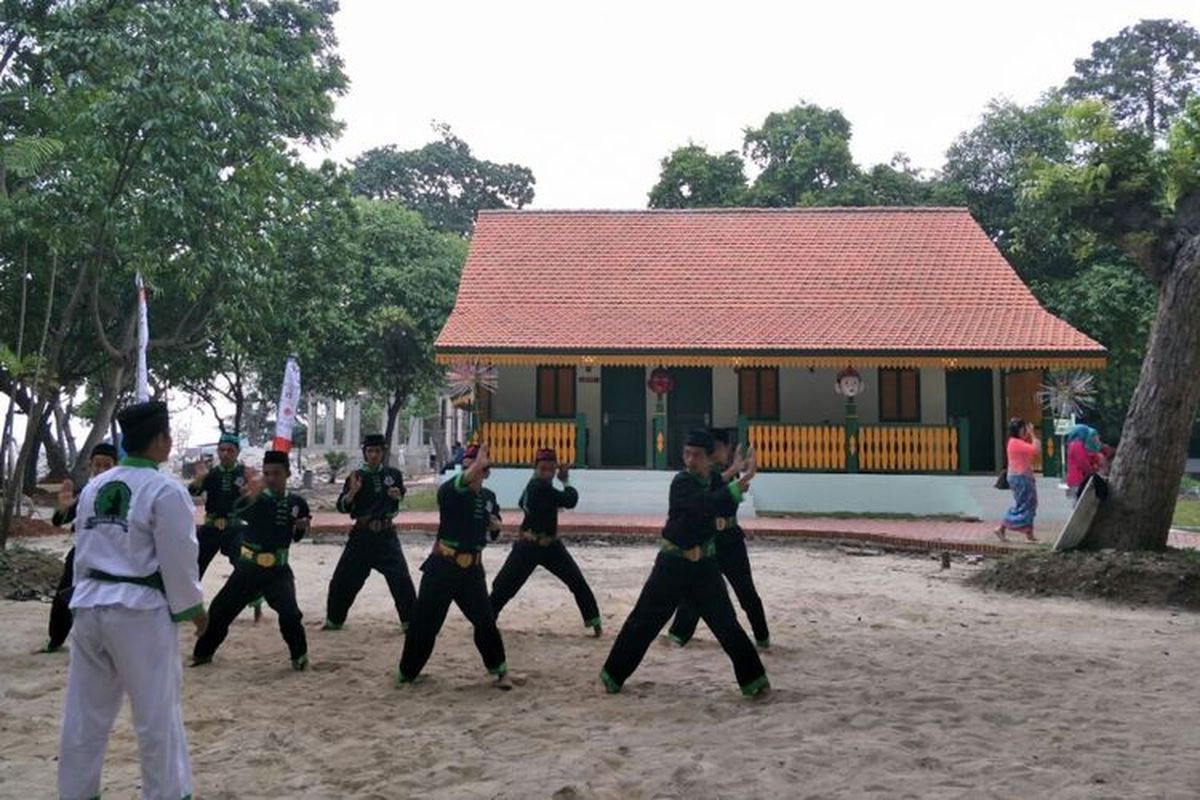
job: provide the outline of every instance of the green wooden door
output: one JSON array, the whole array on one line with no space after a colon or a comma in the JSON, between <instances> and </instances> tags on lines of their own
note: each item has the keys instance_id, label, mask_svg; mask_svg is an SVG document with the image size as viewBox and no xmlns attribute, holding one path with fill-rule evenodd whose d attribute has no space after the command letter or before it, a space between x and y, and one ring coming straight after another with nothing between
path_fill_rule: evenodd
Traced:
<instances>
[{"instance_id":1,"label":"green wooden door","mask_svg":"<svg viewBox=\"0 0 1200 800\"><path fill-rule=\"evenodd\" d=\"M712 412L712 374L710 368L671 368L674 381L674 388L667 398L667 453L669 466L677 469L682 467L682 450L687 432L694 428L710 427Z\"/></svg>"},{"instance_id":2,"label":"green wooden door","mask_svg":"<svg viewBox=\"0 0 1200 800\"><path fill-rule=\"evenodd\" d=\"M991 472L996 469L995 456L994 401L992 371L985 369L951 370L946 372L946 393L947 415L950 420L967 418L969 433L969 472Z\"/></svg>"},{"instance_id":3,"label":"green wooden door","mask_svg":"<svg viewBox=\"0 0 1200 800\"><path fill-rule=\"evenodd\" d=\"M602 428L601 433L601 465L607 467L646 467L647 438L646 427L646 401L645 373L642 367L603 367L601 377Z\"/></svg>"}]
</instances>

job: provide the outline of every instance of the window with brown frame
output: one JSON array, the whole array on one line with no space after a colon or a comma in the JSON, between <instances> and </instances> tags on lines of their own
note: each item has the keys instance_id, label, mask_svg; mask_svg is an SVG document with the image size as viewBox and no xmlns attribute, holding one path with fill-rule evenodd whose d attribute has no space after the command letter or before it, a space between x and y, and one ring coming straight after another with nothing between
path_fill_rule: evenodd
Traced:
<instances>
[{"instance_id":1,"label":"window with brown frame","mask_svg":"<svg viewBox=\"0 0 1200 800\"><path fill-rule=\"evenodd\" d=\"M879 369L879 417L881 422L904 423L919 423L921 419L920 402L920 382L919 371L915 369Z\"/></svg>"},{"instance_id":2,"label":"window with brown frame","mask_svg":"<svg viewBox=\"0 0 1200 800\"><path fill-rule=\"evenodd\" d=\"M739 399L739 414L749 419L762 420L779 420L779 388L778 369L773 367L767 368L743 368L738 371Z\"/></svg>"},{"instance_id":3,"label":"window with brown frame","mask_svg":"<svg viewBox=\"0 0 1200 800\"><path fill-rule=\"evenodd\" d=\"M539 418L574 418L576 414L575 381L575 366L538 366L537 371L537 414Z\"/></svg>"}]
</instances>

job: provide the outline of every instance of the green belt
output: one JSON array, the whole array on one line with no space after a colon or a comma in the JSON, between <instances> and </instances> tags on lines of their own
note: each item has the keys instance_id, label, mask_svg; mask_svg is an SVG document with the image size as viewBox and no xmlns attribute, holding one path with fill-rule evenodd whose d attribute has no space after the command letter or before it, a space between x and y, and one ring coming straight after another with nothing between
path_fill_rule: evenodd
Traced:
<instances>
[{"instance_id":1,"label":"green belt","mask_svg":"<svg viewBox=\"0 0 1200 800\"><path fill-rule=\"evenodd\" d=\"M716 553L716 545L713 537L698 545L688 549L681 548L666 539L662 539L660 548L661 552L687 560L694 561L698 560L702 558L714 557ZM697 552L699 550L698 557L692 558L689 554Z\"/></svg>"},{"instance_id":2,"label":"green belt","mask_svg":"<svg viewBox=\"0 0 1200 800\"><path fill-rule=\"evenodd\" d=\"M98 581L114 583L128 583L152 588L165 593L165 589L162 578L161 573L157 571L149 576L123 576L115 575L96 569L88 569L87 577Z\"/></svg>"},{"instance_id":3,"label":"green belt","mask_svg":"<svg viewBox=\"0 0 1200 800\"><path fill-rule=\"evenodd\" d=\"M251 563L264 568L270 568L287 565L289 558L289 548L283 548L272 551L264 551L243 543L240 553L240 561L244 563Z\"/></svg>"}]
</instances>

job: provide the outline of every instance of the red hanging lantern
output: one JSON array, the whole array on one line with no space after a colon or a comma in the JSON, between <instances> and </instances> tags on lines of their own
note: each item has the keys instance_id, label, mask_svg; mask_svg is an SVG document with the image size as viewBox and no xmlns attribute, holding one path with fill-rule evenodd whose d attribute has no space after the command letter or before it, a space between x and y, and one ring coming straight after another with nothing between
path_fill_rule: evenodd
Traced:
<instances>
[{"instance_id":1,"label":"red hanging lantern","mask_svg":"<svg viewBox=\"0 0 1200 800\"><path fill-rule=\"evenodd\" d=\"M672 391L674 383L673 378L668 370L662 367L658 367L651 372L647 384L650 391L660 396L668 393Z\"/></svg>"}]
</instances>

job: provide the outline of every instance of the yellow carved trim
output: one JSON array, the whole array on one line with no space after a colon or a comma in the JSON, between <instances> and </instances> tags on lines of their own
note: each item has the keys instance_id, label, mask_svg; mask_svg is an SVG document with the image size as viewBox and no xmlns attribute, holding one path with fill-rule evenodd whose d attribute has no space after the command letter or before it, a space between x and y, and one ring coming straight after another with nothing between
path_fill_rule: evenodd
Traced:
<instances>
[{"instance_id":1,"label":"yellow carved trim","mask_svg":"<svg viewBox=\"0 0 1200 800\"><path fill-rule=\"evenodd\" d=\"M477 363L500 366L525 365L553 365L590 367L609 366L683 367L688 366L726 367L735 369L745 367L770 367L840 369L850 366L866 368L925 368L950 370L961 369L994 368L1015 370L1038 369L1072 369L1095 370L1106 368L1106 356L1041 356L1034 354L1015 356L977 356L967 357L870 355L838 356L746 356L678 354L644 355L614 354L490 353L437 353L436 360L441 364Z\"/></svg>"}]
</instances>

